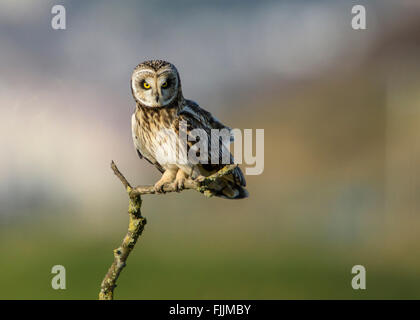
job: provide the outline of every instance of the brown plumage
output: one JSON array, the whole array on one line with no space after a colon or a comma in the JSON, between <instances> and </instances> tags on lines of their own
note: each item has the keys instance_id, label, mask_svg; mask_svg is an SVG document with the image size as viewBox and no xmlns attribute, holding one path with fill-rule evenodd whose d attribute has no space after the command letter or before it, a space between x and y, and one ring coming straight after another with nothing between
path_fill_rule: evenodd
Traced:
<instances>
[{"instance_id":1,"label":"brown plumage","mask_svg":"<svg viewBox=\"0 0 420 320\"><path fill-rule=\"evenodd\" d=\"M175 66L168 62L161 60L150 60L140 64L135 68L131 80L131 87L133 96L136 101L136 109L132 117L132 127L133 141L140 158L144 158L156 167L163 174L161 178L155 185L157 192L162 191L164 185L171 183L178 189L182 189L186 178L194 179L200 176L208 176L226 165L222 160L223 151L226 147L221 140L212 142L219 148L219 161L211 164L211 129L223 129L230 135L230 128L223 124L193 101L184 99L179 74ZM230 199L238 199L247 197L248 193L245 188L246 183L242 171L237 167L231 174L219 179L210 186L214 195ZM207 134L207 153L197 155L201 159L198 164L189 158L176 158L180 154L188 155L191 149L194 154L197 143L194 139L193 129L200 129ZM190 138L183 143L180 139L180 134ZM228 152L228 163L233 163L233 156Z\"/></svg>"}]
</instances>

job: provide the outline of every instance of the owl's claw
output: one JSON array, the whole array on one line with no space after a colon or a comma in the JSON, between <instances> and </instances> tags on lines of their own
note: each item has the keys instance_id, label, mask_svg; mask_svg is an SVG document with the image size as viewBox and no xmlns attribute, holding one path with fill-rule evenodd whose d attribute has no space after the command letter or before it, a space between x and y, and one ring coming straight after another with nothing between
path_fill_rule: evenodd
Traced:
<instances>
[{"instance_id":1,"label":"owl's claw","mask_svg":"<svg viewBox=\"0 0 420 320\"><path fill-rule=\"evenodd\" d=\"M163 174L159 181L156 182L154 186L155 192L158 193L165 193L164 188L166 186L170 185L170 183L174 181L176 175L176 171L172 170L166 170Z\"/></svg>"},{"instance_id":2,"label":"owl's claw","mask_svg":"<svg viewBox=\"0 0 420 320\"><path fill-rule=\"evenodd\" d=\"M179 192L183 190L185 186L184 187L185 181L186 179L183 177L179 178L178 178L173 182L172 187L174 188L176 192Z\"/></svg>"},{"instance_id":3,"label":"owl's claw","mask_svg":"<svg viewBox=\"0 0 420 320\"><path fill-rule=\"evenodd\" d=\"M164 182L158 181L159 182L155 183L154 188L155 192L158 193L165 193L164 188L164 187L169 184L168 183L163 181Z\"/></svg>"}]
</instances>

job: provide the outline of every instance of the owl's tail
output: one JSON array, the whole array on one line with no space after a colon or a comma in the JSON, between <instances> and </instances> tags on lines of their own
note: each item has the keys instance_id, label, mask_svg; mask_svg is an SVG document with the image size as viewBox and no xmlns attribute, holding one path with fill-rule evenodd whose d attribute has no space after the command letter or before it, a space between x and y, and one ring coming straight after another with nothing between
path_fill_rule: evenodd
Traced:
<instances>
[{"instance_id":1,"label":"owl's tail","mask_svg":"<svg viewBox=\"0 0 420 320\"><path fill-rule=\"evenodd\" d=\"M240 199L247 198L249 195L248 191L244 187L246 186L246 182L243 174L240 168L236 167L231 174L224 176L210 185L211 191L213 195L219 197L227 199Z\"/></svg>"}]
</instances>

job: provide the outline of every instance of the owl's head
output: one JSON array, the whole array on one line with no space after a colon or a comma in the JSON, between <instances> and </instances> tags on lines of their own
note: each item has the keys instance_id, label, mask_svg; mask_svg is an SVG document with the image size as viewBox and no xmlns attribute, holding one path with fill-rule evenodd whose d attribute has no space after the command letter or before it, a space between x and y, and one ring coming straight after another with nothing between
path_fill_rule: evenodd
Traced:
<instances>
[{"instance_id":1,"label":"owl's head","mask_svg":"<svg viewBox=\"0 0 420 320\"><path fill-rule=\"evenodd\" d=\"M174 65L168 62L161 60L150 60L141 63L134 69L131 79L131 87L134 99L143 106L156 108L168 106L175 102L182 96L180 80L178 72Z\"/></svg>"}]
</instances>

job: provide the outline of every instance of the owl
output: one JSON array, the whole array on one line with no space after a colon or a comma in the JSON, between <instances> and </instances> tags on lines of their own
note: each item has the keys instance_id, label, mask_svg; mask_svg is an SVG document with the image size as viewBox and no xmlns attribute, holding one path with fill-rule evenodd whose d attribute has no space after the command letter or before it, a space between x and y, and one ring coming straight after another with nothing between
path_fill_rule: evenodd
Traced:
<instances>
[{"instance_id":1,"label":"owl","mask_svg":"<svg viewBox=\"0 0 420 320\"><path fill-rule=\"evenodd\" d=\"M161 178L153 185L157 193L163 192L165 185L171 184L174 189L178 191L183 190L186 179L195 179L208 176L218 171L228 163L233 163L233 158L220 137L212 135L212 129L227 130L230 136L230 141L233 141L233 135L230 128L226 126L192 100L185 99L182 92L181 81L179 74L175 66L167 61L159 60L151 60L140 63L134 70L131 79L131 91L137 105L132 116L132 135L135 148L140 158L145 159L156 167L162 174ZM231 173L217 180L209 186L212 195L228 199L239 199L248 197L245 178L240 168L236 167ZM194 141L200 141L200 138L192 137L194 130L199 129L210 137L207 141L203 138L202 142L208 144L204 150L199 150L195 156L199 156L200 161L192 161L189 156L179 158L180 154L189 155L194 147ZM219 161L215 162L211 155L212 148L220 154ZM222 155L228 153L228 162L222 161Z\"/></svg>"}]
</instances>

